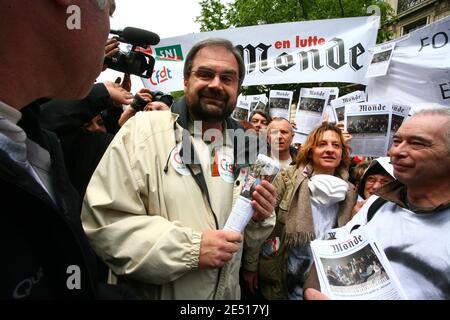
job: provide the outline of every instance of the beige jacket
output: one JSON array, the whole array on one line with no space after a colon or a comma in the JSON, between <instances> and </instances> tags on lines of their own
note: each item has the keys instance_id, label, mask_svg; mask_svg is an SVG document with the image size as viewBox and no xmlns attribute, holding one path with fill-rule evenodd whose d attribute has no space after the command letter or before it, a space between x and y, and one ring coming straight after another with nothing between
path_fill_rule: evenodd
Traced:
<instances>
[{"instance_id":1,"label":"beige jacket","mask_svg":"<svg viewBox=\"0 0 450 320\"><path fill-rule=\"evenodd\" d=\"M176 171L170 163L170 155L182 135L182 127L176 122L179 115L166 111L153 112L139 113L127 122L113 140L94 173L87 189L82 211L83 226L95 251L107 264L118 281L136 293L139 297L153 299L240 299L240 292L238 280L242 248L220 269L198 269L201 235L204 230L222 229L228 216L215 217L206 198L191 175L183 175ZM250 222L245 231L244 246L251 248L258 247L271 232L275 223L275 213L271 217L260 223ZM234 183L233 202L239 193L248 170L242 169Z\"/></svg>"}]
</instances>

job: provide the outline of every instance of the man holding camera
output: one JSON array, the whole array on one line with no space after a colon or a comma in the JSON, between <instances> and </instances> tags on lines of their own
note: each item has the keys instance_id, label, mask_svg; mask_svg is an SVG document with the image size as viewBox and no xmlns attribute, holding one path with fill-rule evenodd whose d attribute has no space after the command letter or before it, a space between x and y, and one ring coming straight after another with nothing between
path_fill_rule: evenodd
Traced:
<instances>
[{"instance_id":1,"label":"man holding camera","mask_svg":"<svg viewBox=\"0 0 450 320\"><path fill-rule=\"evenodd\" d=\"M113 280L129 287L140 297L154 299L240 299L239 269L243 246L258 247L270 233L274 225L275 188L266 181L257 187L252 202L254 213L245 231L245 237L236 232L222 230L248 171L248 163L239 161L239 155L244 152L248 160L248 151L245 146L239 147L229 135L241 127L229 117L235 106L239 89L245 74L245 66L239 53L228 40L220 39L208 39L195 44L186 58L184 69L184 88L185 96L174 104L171 111L139 113L124 125L106 152L91 180L87 190L82 212L83 225L97 254L105 261L112 270Z\"/></svg>"}]
</instances>

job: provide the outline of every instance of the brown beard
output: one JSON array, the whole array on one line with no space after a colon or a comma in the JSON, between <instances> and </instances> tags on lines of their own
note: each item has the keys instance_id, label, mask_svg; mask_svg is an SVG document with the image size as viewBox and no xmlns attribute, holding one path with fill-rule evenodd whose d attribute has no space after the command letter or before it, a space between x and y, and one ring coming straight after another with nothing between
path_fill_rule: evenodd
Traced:
<instances>
[{"instance_id":1,"label":"brown beard","mask_svg":"<svg viewBox=\"0 0 450 320\"><path fill-rule=\"evenodd\" d=\"M224 93L222 96L208 89L203 89L205 90L200 90L197 94L197 102L193 103L188 102L189 113L194 120L199 120L204 121L210 123L215 123L223 121L230 116L234 109L235 108L229 108L227 104L230 98ZM223 102L223 107L217 106L217 111L213 112L209 109L209 107L202 102L203 93L207 93L207 96L211 96L219 98L225 98Z\"/></svg>"}]
</instances>

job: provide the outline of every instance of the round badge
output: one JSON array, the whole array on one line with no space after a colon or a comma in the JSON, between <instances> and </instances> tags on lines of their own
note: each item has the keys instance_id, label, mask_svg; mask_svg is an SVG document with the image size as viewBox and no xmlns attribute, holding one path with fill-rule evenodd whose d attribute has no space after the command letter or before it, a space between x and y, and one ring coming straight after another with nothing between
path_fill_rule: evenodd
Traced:
<instances>
[{"instance_id":1,"label":"round badge","mask_svg":"<svg viewBox=\"0 0 450 320\"><path fill-rule=\"evenodd\" d=\"M189 170L185 164L183 162L180 155L179 156L179 152L181 145L180 145L175 148L172 151L170 155L170 161L172 166L175 170L177 172L182 175L186 176L191 174Z\"/></svg>"},{"instance_id":2,"label":"round badge","mask_svg":"<svg viewBox=\"0 0 450 320\"><path fill-rule=\"evenodd\" d=\"M222 179L226 182L229 183L234 183L235 179L233 172L233 156L232 156L228 153L219 150L218 155L218 164L219 174Z\"/></svg>"}]
</instances>

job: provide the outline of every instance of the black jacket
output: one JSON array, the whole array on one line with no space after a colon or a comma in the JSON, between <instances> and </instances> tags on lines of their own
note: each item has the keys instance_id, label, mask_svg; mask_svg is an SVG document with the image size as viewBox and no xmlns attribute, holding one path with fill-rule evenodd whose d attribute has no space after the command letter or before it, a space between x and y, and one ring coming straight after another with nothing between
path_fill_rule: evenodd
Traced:
<instances>
[{"instance_id":1,"label":"black jacket","mask_svg":"<svg viewBox=\"0 0 450 320\"><path fill-rule=\"evenodd\" d=\"M60 141L66 168L71 182L81 197L83 197L90 179L101 158L115 135L110 133L96 132L92 132L85 129L83 125L101 112L107 110L119 110L120 108L114 107L110 96L105 86L101 83L93 86L88 96L81 100L52 100L41 105L38 116L42 127L57 134ZM114 117L116 124L117 127L117 119Z\"/></svg>"},{"instance_id":2,"label":"black jacket","mask_svg":"<svg viewBox=\"0 0 450 320\"><path fill-rule=\"evenodd\" d=\"M0 266L0 299L22 299L26 298L37 299L89 299L97 297L97 285L95 279L95 257L82 228L79 215L80 209L80 201L78 195L69 182L57 138L53 133L41 131L36 118L30 107L22 109L23 116L19 124L25 131L28 137L49 151L51 158L51 182L55 193L56 203L51 200L45 190L23 169L14 163L4 151L0 149L0 183L2 203L0 211L2 231L0 233L0 251L2 256ZM81 286L76 290L78 282Z\"/></svg>"}]
</instances>

